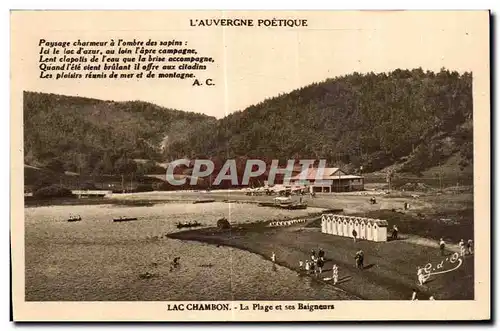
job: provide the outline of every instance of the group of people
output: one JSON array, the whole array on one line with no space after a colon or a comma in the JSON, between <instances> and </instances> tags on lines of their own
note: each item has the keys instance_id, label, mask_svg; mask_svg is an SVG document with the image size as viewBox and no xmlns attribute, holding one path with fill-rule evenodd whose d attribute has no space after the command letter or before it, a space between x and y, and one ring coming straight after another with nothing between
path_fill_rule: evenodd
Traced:
<instances>
[{"instance_id":1,"label":"group of people","mask_svg":"<svg viewBox=\"0 0 500 331\"><path fill-rule=\"evenodd\" d=\"M463 256L467 255L472 255L472 239L469 239L466 244L462 238L459 243L460 255Z\"/></svg>"},{"instance_id":2,"label":"group of people","mask_svg":"<svg viewBox=\"0 0 500 331\"><path fill-rule=\"evenodd\" d=\"M323 269L325 262L325 253L324 251L321 247L316 255L316 253L315 249L311 250L311 260L306 260L304 265L304 261L299 261L299 267L300 269L304 268L307 273L310 274L315 274L316 276L320 275L323 271Z\"/></svg>"},{"instance_id":3,"label":"group of people","mask_svg":"<svg viewBox=\"0 0 500 331\"><path fill-rule=\"evenodd\" d=\"M306 260L305 263L301 260L299 263L299 270L305 270L309 274L314 274L317 276L323 272L323 268L325 264L325 254L324 250L320 248L316 255L315 249L311 251L311 260ZM361 249L356 252L355 257L355 267L362 270L364 267L364 253ZM338 280L338 266L334 263L332 278L335 284ZM274 263L274 252L271 258Z\"/></svg>"},{"instance_id":4,"label":"group of people","mask_svg":"<svg viewBox=\"0 0 500 331\"><path fill-rule=\"evenodd\" d=\"M315 274L316 278L323 272L323 268L325 264L325 252L321 247L316 255L315 249L311 250L311 260L306 260L305 263L301 260L299 263L299 270L305 270L309 274ZM332 276L333 284L337 284L339 279L338 272L338 267L335 263L332 268Z\"/></svg>"},{"instance_id":5,"label":"group of people","mask_svg":"<svg viewBox=\"0 0 500 331\"><path fill-rule=\"evenodd\" d=\"M459 248L460 256L471 255L473 254L473 243L472 239L469 239L466 244L462 238L458 244ZM440 240L439 245L441 256L445 256L445 248L446 244L442 237Z\"/></svg>"}]
</instances>

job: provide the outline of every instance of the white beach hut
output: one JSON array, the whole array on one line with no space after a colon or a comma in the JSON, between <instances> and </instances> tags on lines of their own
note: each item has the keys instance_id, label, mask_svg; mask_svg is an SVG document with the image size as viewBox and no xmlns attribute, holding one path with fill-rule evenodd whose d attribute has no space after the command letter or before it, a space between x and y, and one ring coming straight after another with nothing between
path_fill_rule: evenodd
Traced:
<instances>
[{"instance_id":1,"label":"white beach hut","mask_svg":"<svg viewBox=\"0 0 500 331\"><path fill-rule=\"evenodd\" d=\"M360 218L356 217L354 220L354 229L357 233L357 237L361 239L362 237L361 238L360 223Z\"/></svg>"},{"instance_id":2,"label":"white beach hut","mask_svg":"<svg viewBox=\"0 0 500 331\"><path fill-rule=\"evenodd\" d=\"M359 232L359 238L361 239L365 239L367 238L366 233L366 219L364 218L359 218L359 227L360 231Z\"/></svg>"},{"instance_id":3,"label":"white beach hut","mask_svg":"<svg viewBox=\"0 0 500 331\"><path fill-rule=\"evenodd\" d=\"M334 224L333 215L330 215L329 219L328 217L327 229L328 233L334 235L336 231L335 230Z\"/></svg>"},{"instance_id":4,"label":"white beach hut","mask_svg":"<svg viewBox=\"0 0 500 331\"><path fill-rule=\"evenodd\" d=\"M337 231L336 216L332 215L331 220L331 234L333 235L337 235Z\"/></svg>"},{"instance_id":5,"label":"white beach hut","mask_svg":"<svg viewBox=\"0 0 500 331\"><path fill-rule=\"evenodd\" d=\"M367 220L366 223L366 239L371 241L372 239L373 241L373 226L374 224L372 220Z\"/></svg>"},{"instance_id":6,"label":"white beach hut","mask_svg":"<svg viewBox=\"0 0 500 331\"><path fill-rule=\"evenodd\" d=\"M327 219L328 215L324 215L326 214L322 215L321 220L321 232L323 233L327 233Z\"/></svg>"},{"instance_id":7,"label":"white beach hut","mask_svg":"<svg viewBox=\"0 0 500 331\"><path fill-rule=\"evenodd\" d=\"M387 229L388 225L387 221L376 219L378 220L374 220L373 233L373 241L380 242L388 241L387 240Z\"/></svg>"},{"instance_id":8,"label":"white beach hut","mask_svg":"<svg viewBox=\"0 0 500 331\"><path fill-rule=\"evenodd\" d=\"M353 237L354 223L354 219L353 217L349 217L348 220L348 235L349 237Z\"/></svg>"},{"instance_id":9,"label":"white beach hut","mask_svg":"<svg viewBox=\"0 0 500 331\"><path fill-rule=\"evenodd\" d=\"M337 235L339 236L343 236L343 223L341 217L337 216L335 218L335 224L337 228Z\"/></svg>"},{"instance_id":10,"label":"white beach hut","mask_svg":"<svg viewBox=\"0 0 500 331\"><path fill-rule=\"evenodd\" d=\"M342 221L342 230L343 236L349 237L347 236L351 235L349 233L349 227L348 222L346 218L343 218Z\"/></svg>"}]
</instances>

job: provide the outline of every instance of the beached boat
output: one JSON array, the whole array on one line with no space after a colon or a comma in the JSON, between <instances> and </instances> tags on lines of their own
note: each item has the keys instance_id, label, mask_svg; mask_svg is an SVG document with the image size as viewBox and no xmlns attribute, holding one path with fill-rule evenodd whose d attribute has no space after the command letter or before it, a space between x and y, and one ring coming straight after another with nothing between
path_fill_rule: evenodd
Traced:
<instances>
[{"instance_id":1,"label":"beached boat","mask_svg":"<svg viewBox=\"0 0 500 331\"><path fill-rule=\"evenodd\" d=\"M80 216L78 217L71 217L68 219L66 220L69 222L73 222L80 221L82 220Z\"/></svg>"},{"instance_id":2,"label":"beached boat","mask_svg":"<svg viewBox=\"0 0 500 331\"><path fill-rule=\"evenodd\" d=\"M202 225L202 224L196 221L196 222L181 223L177 223L177 228L184 228L197 227Z\"/></svg>"},{"instance_id":3,"label":"beached boat","mask_svg":"<svg viewBox=\"0 0 500 331\"><path fill-rule=\"evenodd\" d=\"M119 217L121 218L117 218L113 219L113 222L118 222L133 221L137 220L137 218L131 217Z\"/></svg>"},{"instance_id":4,"label":"beached boat","mask_svg":"<svg viewBox=\"0 0 500 331\"><path fill-rule=\"evenodd\" d=\"M274 199L274 202L262 202L258 203L258 206L265 207L272 207L290 210L306 209L307 208L307 204L306 203L294 202L291 198L278 197Z\"/></svg>"}]
</instances>

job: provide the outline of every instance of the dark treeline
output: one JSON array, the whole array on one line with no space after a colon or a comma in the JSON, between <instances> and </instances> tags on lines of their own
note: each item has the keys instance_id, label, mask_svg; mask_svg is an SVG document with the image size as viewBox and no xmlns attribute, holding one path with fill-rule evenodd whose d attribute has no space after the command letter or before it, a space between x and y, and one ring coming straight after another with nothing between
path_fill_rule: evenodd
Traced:
<instances>
[{"instance_id":1,"label":"dark treeline","mask_svg":"<svg viewBox=\"0 0 500 331\"><path fill-rule=\"evenodd\" d=\"M176 142L166 157L173 159L183 156L192 157L216 157L222 159L239 156L245 156L250 158L279 159L283 161L290 158L327 159L329 164L340 164L355 169L362 165L367 172L375 171L398 162L405 163L401 170L416 173L437 164L453 154L460 153L462 168L472 162L472 73L461 74L443 69L439 72L424 72L421 68L412 70L396 70L390 73L364 74L355 73L310 85L287 94L269 99L223 118L209 131L202 126L188 139Z\"/></svg>"},{"instance_id":2,"label":"dark treeline","mask_svg":"<svg viewBox=\"0 0 500 331\"><path fill-rule=\"evenodd\" d=\"M416 174L445 160L449 156L458 154L462 168L472 163L472 75L442 70L436 73L420 69L398 70L388 73L350 74L310 85L264 101L219 120L204 115L168 109L143 102L117 102L30 92L24 92L24 123L25 163L59 172L67 171L96 176L103 174L137 176L144 174L164 173L165 169L156 164L182 158L210 158L215 161L217 170L229 158L245 159L254 158L267 160L278 159L284 167L287 159L326 159L329 166L342 165L348 171L354 171L363 165L364 172L372 172L394 164L400 164L399 170ZM144 162L133 162L142 158Z\"/></svg>"}]
</instances>

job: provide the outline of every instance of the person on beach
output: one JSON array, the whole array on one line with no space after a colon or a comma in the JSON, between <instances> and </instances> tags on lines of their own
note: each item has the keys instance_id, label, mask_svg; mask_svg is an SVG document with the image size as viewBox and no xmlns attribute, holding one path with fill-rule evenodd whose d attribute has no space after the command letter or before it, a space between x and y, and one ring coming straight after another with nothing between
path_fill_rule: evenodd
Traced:
<instances>
[{"instance_id":1,"label":"person on beach","mask_svg":"<svg viewBox=\"0 0 500 331\"><path fill-rule=\"evenodd\" d=\"M299 262L299 269L302 270L304 266L303 262L301 259Z\"/></svg>"},{"instance_id":2,"label":"person on beach","mask_svg":"<svg viewBox=\"0 0 500 331\"><path fill-rule=\"evenodd\" d=\"M272 252L271 259L274 264L276 261L276 256L274 252Z\"/></svg>"},{"instance_id":3,"label":"person on beach","mask_svg":"<svg viewBox=\"0 0 500 331\"><path fill-rule=\"evenodd\" d=\"M394 225L393 228L392 234L392 238L393 240L397 240L398 236L398 229L396 225Z\"/></svg>"},{"instance_id":4,"label":"person on beach","mask_svg":"<svg viewBox=\"0 0 500 331\"><path fill-rule=\"evenodd\" d=\"M322 273L324 265L324 260L321 258L319 258L317 262L318 271L319 275Z\"/></svg>"},{"instance_id":5,"label":"person on beach","mask_svg":"<svg viewBox=\"0 0 500 331\"><path fill-rule=\"evenodd\" d=\"M354 243L356 242L357 233L356 230L353 229L352 233L353 237Z\"/></svg>"},{"instance_id":6,"label":"person on beach","mask_svg":"<svg viewBox=\"0 0 500 331\"><path fill-rule=\"evenodd\" d=\"M175 257L171 263L170 264L170 271L172 271L177 268L179 267L180 263L179 264L180 257Z\"/></svg>"},{"instance_id":7,"label":"person on beach","mask_svg":"<svg viewBox=\"0 0 500 331\"><path fill-rule=\"evenodd\" d=\"M470 239L467 241L466 250L467 248L467 252L470 256L472 253L472 243L473 243L472 239Z\"/></svg>"},{"instance_id":8,"label":"person on beach","mask_svg":"<svg viewBox=\"0 0 500 331\"><path fill-rule=\"evenodd\" d=\"M426 281L424 273L424 269L419 266L417 268L417 278L420 285L422 286L425 282Z\"/></svg>"},{"instance_id":9,"label":"person on beach","mask_svg":"<svg viewBox=\"0 0 500 331\"><path fill-rule=\"evenodd\" d=\"M310 269L310 263L307 259L306 261L305 264L305 269L306 273L309 273Z\"/></svg>"},{"instance_id":10,"label":"person on beach","mask_svg":"<svg viewBox=\"0 0 500 331\"><path fill-rule=\"evenodd\" d=\"M441 256L444 256L445 254L445 243L443 239L444 238L440 238L440 244L439 242L440 252Z\"/></svg>"},{"instance_id":11,"label":"person on beach","mask_svg":"<svg viewBox=\"0 0 500 331\"><path fill-rule=\"evenodd\" d=\"M311 251L311 260L314 262L316 259L316 253L314 249L312 250Z\"/></svg>"},{"instance_id":12,"label":"person on beach","mask_svg":"<svg viewBox=\"0 0 500 331\"><path fill-rule=\"evenodd\" d=\"M311 269L310 273L313 274L317 273L316 272L315 264L316 263L312 262L310 264L310 269Z\"/></svg>"},{"instance_id":13,"label":"person on beach","mask_svg":"<svg viewBox=\"0 0 500 331\"><path fill-rule=\"evenodd\" d=\"M320 260L324 260L325 253L321 247L318 252L318 257Z\"/></svg>"},{"instance_id":14,"label":"person on beach","mask_svg":"<svg viewBox=\"0 0 500 331\"><path fill-rule=\"evenodd\" d=\"M333 272L332 277L334 285L338 282L338 268L336 264L334 264L333 267Z\"/></svg>"},{"instance_id":15,"label":"person on beach","mask_svg":"<svg viewBox=\"0 0 500 331\"><path fill-rule=\"evenodd\" d=\"M465 244L463 239L461 239L458 246L459 246L460 256L462 256L462 258L465 254Z\"/></svg>"},{"instance_id":16,"label":"person on beach","mask_svg":"<svg viewBox=\"0 0 500 331\"><path fill-rule=\"evenodd\" d=\"M415 289L413 289L412 297L411 299L412 301L416 301L418 300L417 295L417 290Z\"/></svg>"},{"instance_id":17,"label":"person on beach","mask_svg":"<svg viewBox=\"0 0 500 331\"><path fill-rule=\"evenodd\" d=\"M356 253L355 258L356 264L356 268L361 269L363 269L363 262L364 254L362 250L360 250Z\"/></svg>"}]
</instances>

